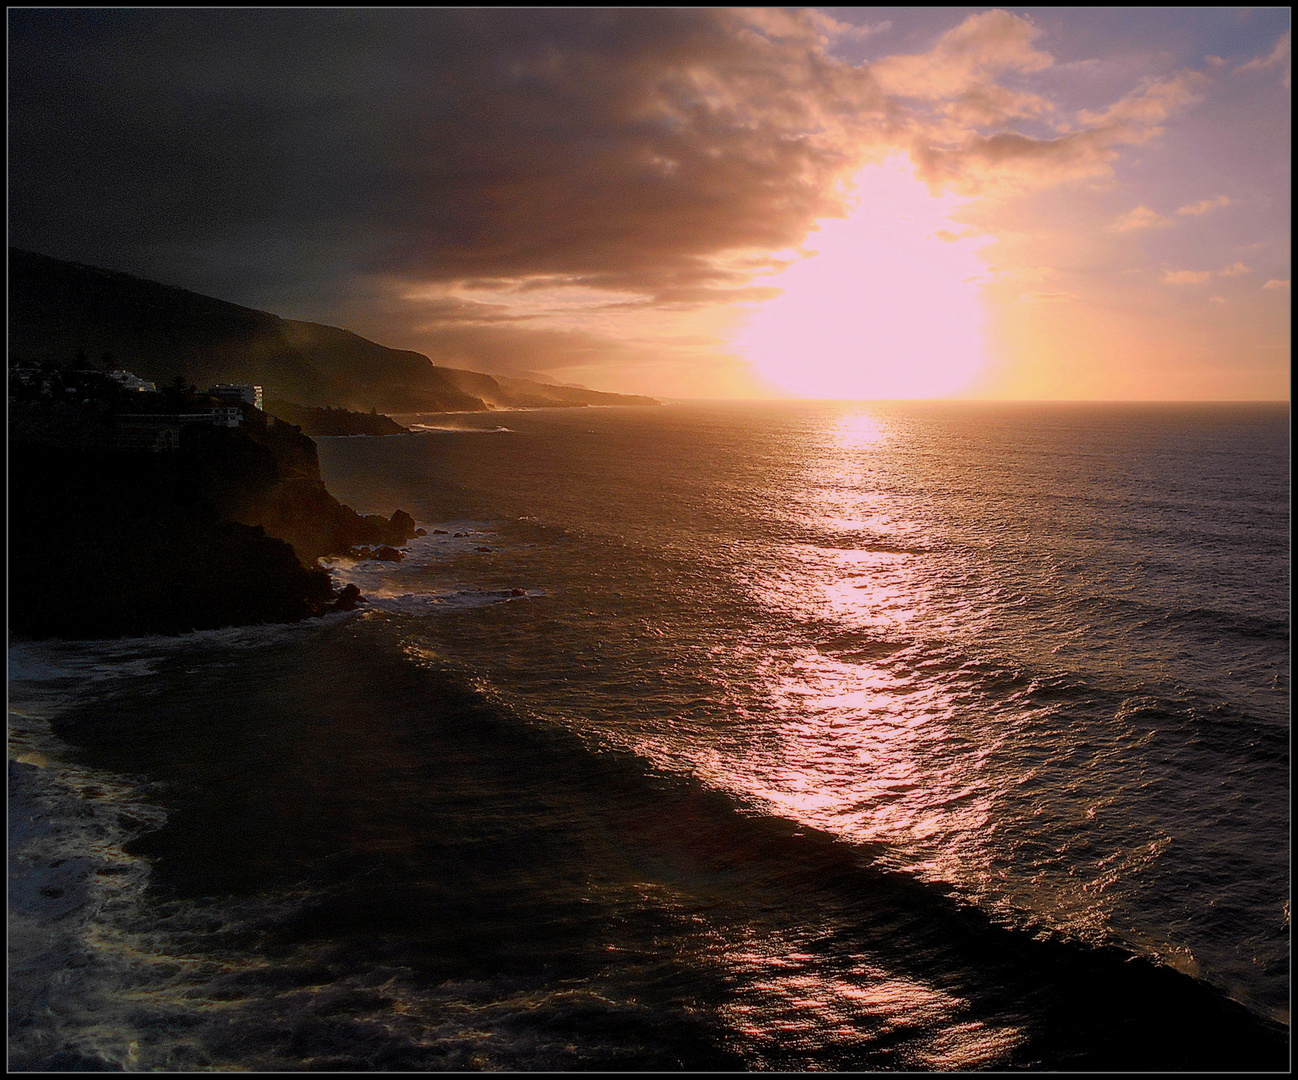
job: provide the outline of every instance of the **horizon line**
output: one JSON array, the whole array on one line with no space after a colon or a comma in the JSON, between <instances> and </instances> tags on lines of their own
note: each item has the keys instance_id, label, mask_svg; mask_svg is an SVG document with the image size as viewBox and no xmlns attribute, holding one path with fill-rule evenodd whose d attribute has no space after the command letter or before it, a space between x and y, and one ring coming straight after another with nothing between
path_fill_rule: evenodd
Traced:
<instances>
[{"instance_id":1,"label":"horizon line","mask_svg":"<svg viewBox=\"0 0 1298 1080\"><path fill-rule=\"evenodd\" d=\"M1252 398L1246 399L1196 398L1180 399L1116 398L923 398L838 398L762 397L686 397L658 394L639 394L672 402L746 403L751 404L818 403L867 404L1042 404L1153 404L1282 405L1290 405L1291 398ZM604 393L627 394L622 391L597 391Z\"/></svg>"}]
</instances>

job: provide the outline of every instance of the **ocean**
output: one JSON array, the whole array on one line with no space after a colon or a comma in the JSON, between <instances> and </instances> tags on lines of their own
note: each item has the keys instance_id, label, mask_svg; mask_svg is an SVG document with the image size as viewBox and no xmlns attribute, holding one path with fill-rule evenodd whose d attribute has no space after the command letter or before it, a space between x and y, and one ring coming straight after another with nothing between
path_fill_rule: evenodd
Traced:
<instances>
[{"instance_id":1,"label":"ocean","mask_svg":"<svg viewBox=\"0 0 1298 1080\"><path fill-rule=\"evenodd\" d=\"M335 574L370 598L362 611L302 623L103 642L10 643L10 1068L19 1069L709 1070L1286 1069L1289 1058L1289 457L1287 405L691 402L652 408L560 409L407 417L413 435L317 439L326 486L360 512L409 511L427 531L398 563L334 561Z\"/></svg>"}]
</instances>

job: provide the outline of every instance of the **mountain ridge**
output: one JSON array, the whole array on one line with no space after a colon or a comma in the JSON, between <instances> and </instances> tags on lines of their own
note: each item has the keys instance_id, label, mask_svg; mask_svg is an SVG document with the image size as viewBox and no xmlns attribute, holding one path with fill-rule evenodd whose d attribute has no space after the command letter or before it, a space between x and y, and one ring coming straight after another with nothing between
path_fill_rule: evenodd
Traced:
<instances>
[{"instance_id":1,"label":"mountain ridge","mask_svg":"<svg viewBox=\"0 0 1298 1080\"><path fill-rule=\"evenodd\" d=\"M164 385L178 376L200 386L218 382L257 383L271 396L315 407L337 406L385 412L484 411L492 408L609 405L655 405L654 399L491 375L437 364L425 354L381 345L344 328L292 319L135 276L11 247L9 251L9 345L11 358L26 362L65 361L80 352L96 358L109 353L112 364Z\"/></svg>"}]
</instances>

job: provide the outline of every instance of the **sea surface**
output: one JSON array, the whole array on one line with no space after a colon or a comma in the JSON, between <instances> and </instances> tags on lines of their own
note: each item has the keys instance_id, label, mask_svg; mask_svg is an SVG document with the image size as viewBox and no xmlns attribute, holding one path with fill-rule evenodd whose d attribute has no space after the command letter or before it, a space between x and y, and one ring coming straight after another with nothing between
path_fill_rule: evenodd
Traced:
<instances>
[{"instance_id":1,"label":"sea surface","mask_svg":"<svg viewBox=\"0 0 1298 1080\"><path fill-rule=\"evenodd\" d=\"M370 600L361 612L302 623L106 642L10 642L10 1068L20 1069L882 1070L1287 1068L1289 1057L1289 446L1287 405L859 404L802 402L407 416L413 435L317 440L327 487L360 512L410 511L427 531L398 563L334 561Z\"/></svg>"}]
</instances>

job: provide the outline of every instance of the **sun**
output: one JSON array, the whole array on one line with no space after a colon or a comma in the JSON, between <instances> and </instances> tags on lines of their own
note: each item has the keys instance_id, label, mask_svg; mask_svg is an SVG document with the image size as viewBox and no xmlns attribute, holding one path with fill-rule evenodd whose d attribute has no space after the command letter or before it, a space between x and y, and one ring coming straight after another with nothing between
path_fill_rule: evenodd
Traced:
<instances>
[{"instance_id":1,"label":"sun","mask_svg":"<svg viewBox=\"0 0 1298 1080\"><path fill-rule=\"evenodd\" d=\"M817 252L773 276L768 284L783 289L782 294L760 305L734 341L760 375L780 390L799 397L853 400L934 398L954 394L969 384L982 366L982 318L978 284L985 271L975 252L980 243L949 218L958 198L932 196L902 156L862 170L857 179L858 205L847 219L826 219L806 243Z\"/></svg>"}]
</instances>

